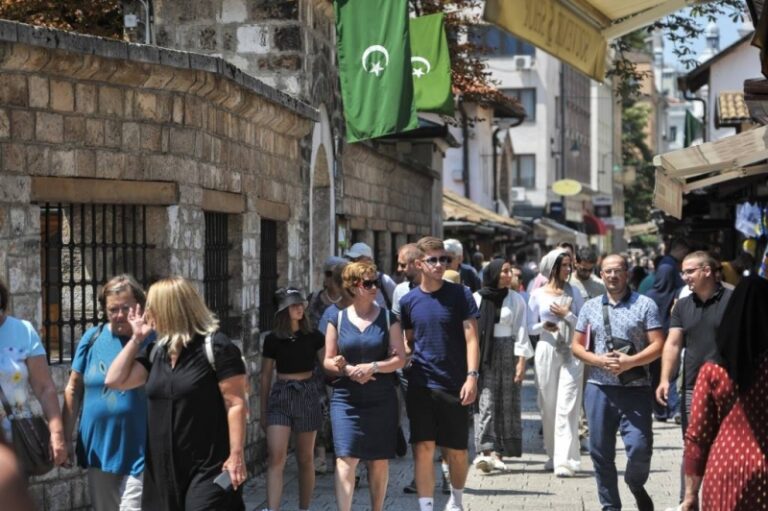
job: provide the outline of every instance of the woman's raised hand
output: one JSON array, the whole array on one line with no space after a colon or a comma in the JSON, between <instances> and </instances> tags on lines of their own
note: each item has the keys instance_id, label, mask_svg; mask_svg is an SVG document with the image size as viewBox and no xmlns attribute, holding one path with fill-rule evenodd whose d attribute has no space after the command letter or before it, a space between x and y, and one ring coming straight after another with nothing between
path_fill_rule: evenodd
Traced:
<instances>
[{"instance_id":1,"label":"woman's raised hand","mask_svg":"<svg viewBox=\"0 0 768 511\"><path fill-rule=\"evenodd\" d=\"M131 326L132 327L133 337L140 343L147 337L152 330L152 328L146 321L146 313L142 309L141 304L137 304L132 307L129 310L127 319Z\"/></svg>"}]
</instances>

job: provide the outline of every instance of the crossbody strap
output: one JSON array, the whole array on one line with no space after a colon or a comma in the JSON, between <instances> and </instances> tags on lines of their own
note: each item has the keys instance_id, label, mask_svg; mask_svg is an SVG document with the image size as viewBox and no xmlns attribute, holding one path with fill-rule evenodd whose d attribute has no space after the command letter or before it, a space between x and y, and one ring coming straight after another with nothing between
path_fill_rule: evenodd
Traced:
<instances>
[{"instance_id":1,"label":"crossbody strap","mask_svg":"<svg viewBox=\"0 0 768 511\"><path fill-rule=\"evenodd\" d=\"M606 342L606 346L609 352L614 350L613 338L609 314L609 304L603 304L603 314L604 328L607 338Z\"/></svg>"}]
</instances>

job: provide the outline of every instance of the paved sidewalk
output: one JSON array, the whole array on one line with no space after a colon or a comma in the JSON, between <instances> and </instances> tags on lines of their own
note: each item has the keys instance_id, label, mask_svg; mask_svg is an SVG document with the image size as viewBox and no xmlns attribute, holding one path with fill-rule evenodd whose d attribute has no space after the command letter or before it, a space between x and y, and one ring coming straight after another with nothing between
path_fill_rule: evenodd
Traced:
<instances>
[{"instance_id":1,"label":"paved sidewalk","mask_svg":"<svg viewBox=\"0 0 768 511\"><path fill-rule=\"evenodd\" d=\"M465 491L464 506L466 511L492 511L511 510L528 511L551 510L600 510L589 455L582 456L582 471L571 479L559 479L542 469L546 458L539 433L540 419L536 403L536 393L530 370L523 389L524 453L523 458L506 458L508 471L485 474L471 467ZM679 468L682 455L682 443L679 426L672 423L654 423L654 453L650 478L647 488L654 500L657 511L676 505L679 488ZM412 460L410 453L404 458L393 460L390 466L390 478L385 507L387 511L419 511L416 496L403 494L402 489L412 478ZM318 476L311 509L315 511L331 511L336 509L333 488L333 474ZM298 510L295 457L289 455L282 509L292 511ZM265 507L265 479L263 474L247 483L245 490L247 511L259 510ZM624 510L636 510L635 503L622 481L623 471L626 461L621 440L617 438L617 462ZM370 510L367 484L363 483L356 492L353 510ZM439 492L439 472L437 478L438 484L435 501L435 510L442 510L447 498Z\"/></svg>"}]
</instances>

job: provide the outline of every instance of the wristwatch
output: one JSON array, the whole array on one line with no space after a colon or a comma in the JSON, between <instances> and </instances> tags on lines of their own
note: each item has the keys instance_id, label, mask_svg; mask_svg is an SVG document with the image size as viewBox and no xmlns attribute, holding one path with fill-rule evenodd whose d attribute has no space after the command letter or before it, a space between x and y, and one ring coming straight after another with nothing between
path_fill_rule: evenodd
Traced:
<instances>
[{"instance_id":1,"label":"wristwatch","mask_svg":"<svg viewBox=\"0 0 768 511\"><path fill-rule=\"evenodd\" d=\"M479 372L476 370L470 370L472 371L468 371L467 376L470 377L478 378L479 376Z\"/></svg>"},{"instance_id":2,"label":"wristwatch","mask_svg":"<svg viewBox=\"0 0 768 511\"><path fill-rule=\"evenodd\" d=\"M371 365L373 374L375 374L379 373L379 370L378 363L375 361L371 363Z\"/></svg>"}]
</instances>

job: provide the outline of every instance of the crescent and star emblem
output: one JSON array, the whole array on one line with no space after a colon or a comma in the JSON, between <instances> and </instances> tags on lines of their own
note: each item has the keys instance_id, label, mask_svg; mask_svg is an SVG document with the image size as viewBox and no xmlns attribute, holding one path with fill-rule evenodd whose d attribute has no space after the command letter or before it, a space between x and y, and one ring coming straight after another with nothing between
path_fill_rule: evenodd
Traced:
<instances>
[{"instance_id":1,"label":"crescent and star emblem","mask_svg":"<svg viewBox=\"0 0 768 511\"><path fill-rule=\"evenodd\" d=\"M378 77L381 72L383 72L389 63L389 52L384 46L378 45L371 45L363 52L362 59L362 66L364 71L375 74ZM375 61L369 71L367 64L369 56L374 53L379 53L383 55L384 59L383 66L380 60Z\"/></svg>"},{"instance_id":2,"label":"crescent and star emblem","mask_svg":"<svg viewBox=\"0 0 768 511\"><path fill-rule=\"evenodd\" d=\"M420 78L427 74L431 71L431 65L429 61L425 58L418 56L414 56L416 57L411 57L411 61L413 70L413 74L416 78ZM415 65L416 63L423 64L423 67L418 67Z\"/></svg>"}]
</instances>

